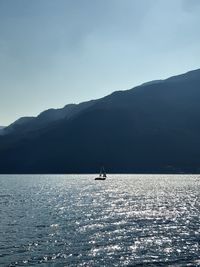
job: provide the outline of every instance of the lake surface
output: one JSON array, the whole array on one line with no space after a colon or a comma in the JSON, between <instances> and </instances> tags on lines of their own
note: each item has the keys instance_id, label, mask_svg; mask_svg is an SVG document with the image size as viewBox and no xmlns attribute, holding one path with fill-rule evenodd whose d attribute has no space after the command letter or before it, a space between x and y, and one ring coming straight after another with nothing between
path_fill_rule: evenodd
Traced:
<instances>
[{"instance_id":1,"label":"lake surface","mask_svg":"<svg viewBox=\"0 0 200 267\"><path fill-rule=\"evenodd\" d=\"M200 266L200 252L199 248L200 236L200 176L196 175L110 175L106 181L94 181L94 175L0 175L0 266L39 266L43 267L60 266L172 266Z\"/></svg>"}]
</instances>

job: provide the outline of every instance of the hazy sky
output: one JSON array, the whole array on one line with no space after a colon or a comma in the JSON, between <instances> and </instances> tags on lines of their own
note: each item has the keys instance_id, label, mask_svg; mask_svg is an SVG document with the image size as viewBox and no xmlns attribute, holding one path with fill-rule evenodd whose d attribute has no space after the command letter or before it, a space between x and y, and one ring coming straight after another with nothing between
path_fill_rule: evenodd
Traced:
<instances>
[{"instance_id":1,"label":"hazy sky","mask_svg":"<svg viewBox=\"0 0 200 267\"><path fill-rule=\"evenodd\" d=\"M163 78L198 68L200 68L200 0L0 0L0 125L7 125L18 117L39 114L42 110L52 107L58 108L70 103L77 103L82 101L101 97L116 90L127 89L146 81Z\"/></svg>"}]
</instances>

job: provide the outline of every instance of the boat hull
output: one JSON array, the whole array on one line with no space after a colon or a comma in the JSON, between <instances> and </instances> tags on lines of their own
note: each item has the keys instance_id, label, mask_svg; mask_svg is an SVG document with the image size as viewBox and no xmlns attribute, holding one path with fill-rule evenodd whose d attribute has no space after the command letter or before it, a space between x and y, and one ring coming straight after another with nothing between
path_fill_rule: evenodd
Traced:
<instances>
[{"instance_id":1,"label":"boat hull","mask_svg":"<svg viewBox=\"0 0 200 267\"><path fill-rule=\"evenodd\" d=\"M106 178L104 177L96 177L95 180L106 180Z\"/></svg>"}]
</instances>

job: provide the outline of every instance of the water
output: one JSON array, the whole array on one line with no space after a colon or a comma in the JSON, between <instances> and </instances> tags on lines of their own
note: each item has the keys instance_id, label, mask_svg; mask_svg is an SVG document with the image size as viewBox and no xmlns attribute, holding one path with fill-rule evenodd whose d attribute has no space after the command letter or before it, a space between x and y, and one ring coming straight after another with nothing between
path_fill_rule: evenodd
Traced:
<instances>
[{"instance_id":1,"label":"water","mask_svg":"<svg viewBox=\"0 0 200 267\"><path fill-rule=\"evenodd\" d=\"M60 266L162 266L200 266L200 253L199 249L200 235L200 175L110 175L106 181L94 181L94 176L88 175L36 175L12 176L0 175L0 266L39 266L43 267Z\"/></svg>"}]
</instances>

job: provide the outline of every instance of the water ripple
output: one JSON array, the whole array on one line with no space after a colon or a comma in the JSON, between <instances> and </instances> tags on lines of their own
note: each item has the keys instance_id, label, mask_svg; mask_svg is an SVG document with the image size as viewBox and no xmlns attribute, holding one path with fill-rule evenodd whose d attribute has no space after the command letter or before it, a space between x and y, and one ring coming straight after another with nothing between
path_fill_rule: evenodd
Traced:
<instances>
[{"instance_id":1,"label":"water ripple","mask_svg":"<svg viewBox=\"0 0 200 267\"><path fill-rule=\"evenodd\" d=\"M0 183L0 266L10 267L19 266L114 266L200 266L200 254L199 250L200 236L200 176L180 175L112 175L103 183L95 181L91 175L45 176L5 176L1 175Z\"/></svg>"}]
</instances>

